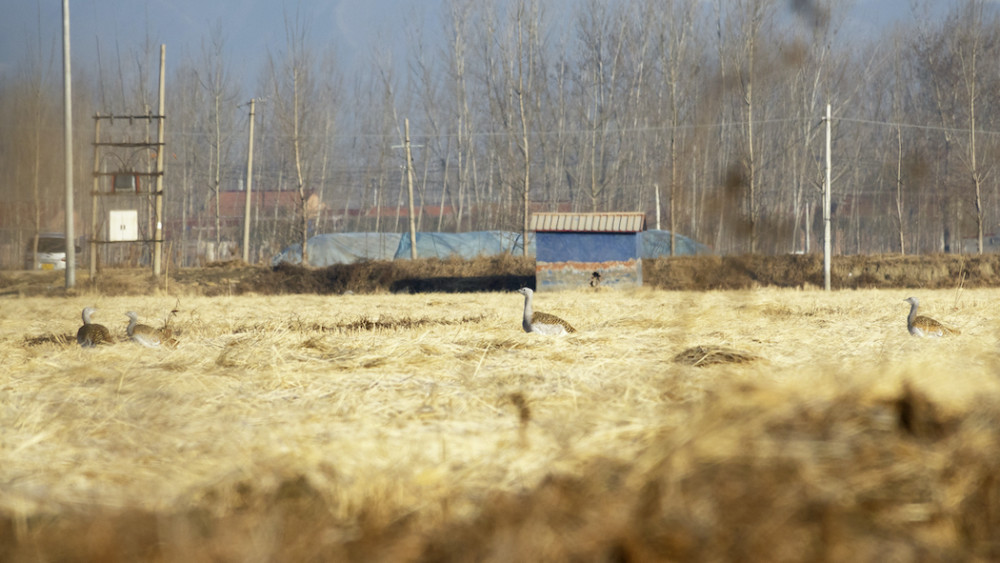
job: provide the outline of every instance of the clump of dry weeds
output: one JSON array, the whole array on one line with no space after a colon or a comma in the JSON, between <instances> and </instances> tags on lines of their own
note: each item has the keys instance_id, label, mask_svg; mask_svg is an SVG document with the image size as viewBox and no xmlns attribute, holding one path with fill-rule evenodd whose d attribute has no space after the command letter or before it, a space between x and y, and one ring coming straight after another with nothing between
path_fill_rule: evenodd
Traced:
<instances>
[{"instance_id":1,"label":"clump of dry weeds","mask_svg":"<svg viewBox=\"0 0 1000 563\"><path fill-rule=\"evenodd\" d=\"M673 362L698 367L721 364L744 364L759 360L759 356L740 350L719 346L697 346L686 349L674 356Z\"/></svg>"}]
</instances>

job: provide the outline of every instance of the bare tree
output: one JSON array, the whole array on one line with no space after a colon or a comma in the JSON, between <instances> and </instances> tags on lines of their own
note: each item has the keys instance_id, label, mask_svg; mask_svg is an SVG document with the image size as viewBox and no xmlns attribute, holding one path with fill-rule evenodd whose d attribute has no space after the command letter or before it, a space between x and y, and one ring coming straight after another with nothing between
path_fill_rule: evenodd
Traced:
<instances>
[{"instance_id":1,"label":"bare tree","mask_svg":"<svg viewBox=\"0 0 1000 563\"><path fill-rule=\"evenodd\" d=\"M11 111L5 112L7 119L0 127L6 132L5 150L1 151L5 156L0 164L5 176L10 175L2 181L5 186L27 186L30 192L30 200L26 202L18 193L3 194L5 205L18 208L29 213L10 214L19 222L26 219L31 232L30 255L33 261L32 268L38 268L37 259L39 235L49 223L43 217L52 216L56 210L51 202L59 200L51 188L58 185L53 173L61 168L58 162L59 155L45 148L54 145L59 146L53 137L59 106L49 94L51 84L52 59L44 60L40 44L37 49L29 48L28 58L32 62L21 67L17 82L11 87L5 87L2 96Z\"/></svg>"},{"instance_id":2,"label":"bare tree","mask_svg":"<svg viewBox=\"0 0 1000 563\"><path fill-rule=\"evenodd\" d=\"M535 43L531 41L537 32L537 28L533 24L538 20L538 8L536 4L532 4L530 8L522 2L517 5L516 12L517 47L517 78L516 93L521 130L520 142L518 146L523 158L523 219L522 236L524 241L523 250L525 256L528 252L527 240L529 229L530 204L531 154L529 140L530 123L526 100L527 90L532 89L534 74ZM530 36L526 46L524 36L526 18L528 22L528 32Z\"/></svg>"},{"instance_id":3,"label":"bare tree","mask_svg":"<svg viewBox=\"0 0 1000 563\"><path fill-rule=\"evenodd\" d=\"M950 181L953 165L963 189L957 191L939 190L927 196L945 201L938 208L952 208L953 229L943 228L946 233L950 230L961 235L965 202L971 203L975 225L977 252L983 252L986 209L983 199L983 187L991 172L990 161L982 158L987 149L982 145L981 128L989 121L992 114L980 100L985 86L996 79L997 75L992 65L984 65L982 61L995 59L997 48L997 19L988 17L983 0L967 0L954 9L941 26L923 28L910 43L909 48L916 70L914 78L930 95L931 105L918 108L928 117L932 114L941 127L940 141L928 149L942 154L934 163L942 176ZM953 193L969 194L963 197Z\"/></svg>"},{"instance_id":4,"label":"bare tree","mask_svg":"<svg viewBox=\"0 0 1000 563\"><path fill-rule=\"evenodd\" d=\"M167 97L168 108L166 113L171 117L166 122L168 138L179 140L170 152L175 158L172 166L167 169L166 184L176 188L167 192L168 216L180 218L180 238L181 248L186 250L189 242L188 222L199 210L203 201L195 197L195 186L201 184L196 177L201 169L202 135L193 133L200 130L202 118L200 112L206 109L205 91L199 80L197 66L191 61L186 61L179 66L170 81L174 95ZM181 266L190 266L188 252L181 253ZM196 233L200 240L203 229L199 228Z\"/></svg>"},{"instance_id":5,"label":"bare tree","mask_svg":"<svg viewBox=\"0 0 1000 563\"><path fill-rule=\"evenodd\" d=\"M667 155L668 177L668 227L671 234L670 254L675 256L678 213L678 201L681 189L680 182L681 166L678 161L679 137L682 131L682 110L685 99L693 101L696 97L682 94L681 88L691 87L692 81L683 82L684 75L691 76L689 68L698 68L694 65L689 65L690 58L688 54L696 11L697 3L690 0L668 0L664 3L656 0L650 0L653 7L648 21L657 28L655 40L660 59L659 64L665 85L660 88L661 92L669 96L667 104L668 114L666 122L668 141Z\"/></svg>"},{"instance_id":6,"label":"bare tree","mask_svg":"<svg viewBox=\"0 0 1000 563\"><path fill-rule=\"evenodd\" d=\"M338 113L340 100L343 96L343 86L338 63L334 52L330 50L325 52L321 58L321 76L326 77L318 86L318 90L322 92L322 99L321 114L322 132L318 149L318 157L321 161L319 175L317 183L318 208L314 211L318 214L322 211L330 195L327 190L333 160L336 154L335 132L339 129L339 117ZM324 215L317 215L316 220L315 231L320 232L323 228Z\"/></svg>"},{"instance_id":7,"label":"bare tree","mask_svg":"<svg viewBox=\"0 0 1000 563\"><path fill-rule=\"evenodd\" d=\"M308 243L310 215L312 211L309 207L310 192L307 188L309 174L308 165L314 148L312 144L316 137L312 135L315 124L313 115L316 84L312 76L313 56L308 40L308 25L297 15L293 21L286 13L285 20L286 44L285 60L279 68L272 59L271 70L274 93L276 115L282 125L291 147L291 163L293 167L299 204L299 234L302 251L302 265L309 265Z\"/></svg>"},{"instance_id":8,"label":"bare tree","mask_svg":"<svg viewBox=\"0 0 1000 563\"><path fill-rule=\"evenodd\" d=\"M585 164L583 174L587 181L591 211L598 211L602 200L608 201L608 190L619 180L620 154L622 147L623 117L622 102L619 97L625 90L623 52L629 40L626 14L599 0L591 0L578 14L578 35L582 51L581 70L578 83L581 116L588 136L583 160Z\"/></svg>"},{"instance_id":9,"label":"bare tree","mask_svg":"<svg viewBox=\"0 0 1000 563\"><path fill-rule=\"evenodd\" d=\"M756 150L760 139L755 138L754 121L758 118L755 95L755 88L759 79L758 74L762 72L758 65L765 33L764 26L769 24L774 0L736 0L731 13L736 19L738 28L736 32L740 43L735 53L737 71L744 109L743 124L743 152L742 165L746 190L746 209L749 232L749 253L756 253L758 248L758 227L760 216L760 204L758 191L759 157Z\"/></svg>"},{"instance_id":10,"label":"bare tree","mask_svg":"<svg viewBox=\"0 0 1000 563\"><path fill-rule=\"evenodd\" d=\"M491 135L488 143L497 180L504 192L500 195L499 207L512 212L516 209L521 234L527 241L533 174L534 150L532 144L536 116L535 112L536 80L543 81L544 76L539 75L541 51L541 19L543 15L537 0L519 0L509 6L510 10L502 24L492 12L484 11L481 36L495 38L491 41L478 42L479 50L480 70L477 76L489 102L488 109L489 128L498 135ZM503 217L500 221L512 225L516 219Z\"/></svg>"},{"instance_id":11,"label":"bare tree","mask_svg":"<svg viewBox=\"0 0 1000 563\"><path fill-rule=\"evenodd\" d=\"M903 86L899 44L898 39L894 44L894 74L896 87L892 91L892 113L895 124L895 132L897 152L896 158L894 199L896 217L898 228L898 248L901 255L906 253L903 213L903 154L902 121L903 117L902 104L902 96Z\"/></svg>"},{"instance_id":12,"label":"bare tree","mask_svg":"<svg viewBox=\"0 0 1000 563\"><path fill-rule=\"evenodd\" d=\"M957 59L961 88L967 113L967 141L960 157L966 167L972 186L977 238L977 252L982 255L984 248L984 227L983 184L990 171L982 169L978 156L977 143L979 121L977 117L980 94L980 62L985 50L984 44L987 40L987 29L995 29L997 21L989 22L984 20L984 2L980 0L970 0L961 9L957 23L953 28L954 50Z\"/></svg>"},{"instance_id":13,"label":"bare tree","mask_svg":"<svg viewBox=\"0 0 1000 563\"><path fill-rule=\"evenodd\" d=\"M226 60L225 49L226 38L222 28L221 22L217 22L209 43L202 46L202 67L198 74L199 81L210 102L207 127L210 133L211 155L207 164L208 166L211 192L214 197L215 239L215 251L220 253L222 237L221 210L221 191L224 169L229 156L233 131L233 120L238 93L229 70L231 64Z\"/></svg>"}]
</instances>

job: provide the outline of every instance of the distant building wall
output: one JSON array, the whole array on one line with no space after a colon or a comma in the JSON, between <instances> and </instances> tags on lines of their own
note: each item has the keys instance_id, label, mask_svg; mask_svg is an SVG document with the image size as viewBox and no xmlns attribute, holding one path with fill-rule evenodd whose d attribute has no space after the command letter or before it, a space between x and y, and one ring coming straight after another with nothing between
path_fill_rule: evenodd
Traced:
<instances>
[{"instance_id":1,"label":"distant building wall","mask_svg":"<svg viewBox=\"0 0 1000 563\"><path fill-rule=\"evenodd\" d=\"M536 234L536 289L540 291L576 288L597 285L611 287L638 287L642 285L642 242L640 234L644 227L644 215L640 213L595 213L591 214L537 213L532 216L532 227Z\"/></svg>"},{"instance_id":2,"label":"distant building wall","mask_svg":"<svg viewBox=\"0 0 1000 563\"><path fill-rule=\"evenodd\" d=\"M636 233L552 233L538 232L536 236L536 288L540 291L585 287L594 281L594 272L598 274L598 285L613 287L637 287L642 285L641 241Z\"/></svg>"}]
</instances>

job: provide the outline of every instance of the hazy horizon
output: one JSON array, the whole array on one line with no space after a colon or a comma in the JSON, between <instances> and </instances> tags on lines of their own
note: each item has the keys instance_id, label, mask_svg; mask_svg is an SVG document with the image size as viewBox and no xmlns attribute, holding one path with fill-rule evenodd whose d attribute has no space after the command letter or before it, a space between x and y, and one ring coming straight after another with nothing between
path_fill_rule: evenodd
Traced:
<instances>
[{"instance_id":1,"label":"hazy horizon","mask_svg":"<svg viewBox=\"0 0 1000 563\"><path fill-rule=\"evenodd\" d=\"M268 54L279 52L286 46L285 18L294 22L297 16L305 23L313 45L320 49L331 48L345 72L370 64L376 51L402 60L411 49L411 38L418 33L430 38L442 30L438 15L445 2L429 3L418 0L373 0L366 2L308 0L296 4L241 0L224 4L206 3L193 0L147 0L141 3L124 0L82 0L70 4L72 62L74 70L81 72L115 72L119 64L127 65L166 44L168 69L183 60L198 60L214 29L222 26L228 59L234 64L234 71L245 83L257 72ZM37 58L57 71L62 67L62 3L34 1L0 0L0 9L5 17L0 20L0 78L14 72L31 58ZM845 35L864 38L913 17L912 0L858 0L844 25ZM577 0L554 0L545 4L549 12L564 10ZM933 6L931 16L941 15L952 0Z\"/></svg>"}]
</instances>

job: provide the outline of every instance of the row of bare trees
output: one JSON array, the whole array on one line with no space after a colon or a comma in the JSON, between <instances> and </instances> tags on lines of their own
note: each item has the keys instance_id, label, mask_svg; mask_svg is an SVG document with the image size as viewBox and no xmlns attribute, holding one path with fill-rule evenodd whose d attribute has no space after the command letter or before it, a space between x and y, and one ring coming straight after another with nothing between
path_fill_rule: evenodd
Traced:
<instances>
[{"instance_id":1,"label":"row of bare trees","mask_svg":"<svg viewBox=\"0 0 1000 563\"><path fill-rule=\"evenodd\" d=\"M241 242L242 218L225 217L221 194L241 188L245 176L247 100L258 99L254 190L293 197L295 208L256 204L251 215L253 260L260 260L315 233L359 230L402 231L407 228L402 120L412 122L417 230L526 230L529 211L646 211L651 225L700 240L723 253L809 252L819 248L823 138L820 119L828 101L834 108L833 162L834 248L839 253L985 251L1000 220L1000 185L993 166L1000 148L1000 113L993 102L1000 94L1000 19L986 0L959 0L944 19L925 18L916 2L913 17L877 38L862 38L849 22L847 1L721 0L581 0L569 12L549 13L553 4L537 0L441 0L439 29L407 30L408 57L402 61L373 46L369 65L351 72L315 36L306 14L286 15L284 44L258 56L256 82L236 75L222 24L215 26L197 56L184 56L168 78L167 235L187 249ZM0 197L26 212L5 214L1 226L16 255L29 236L54 224L59 211L58 86L51 62L35 49L20 70L0 83ZM155 91L151 40L110 72L77 73L79 155L90 155L87 115L130 108L142 112ZM78 186L90 186L87 165L78 166ZM184 264L197 260L188 250Z\"/></svg>"}]
</instances>

